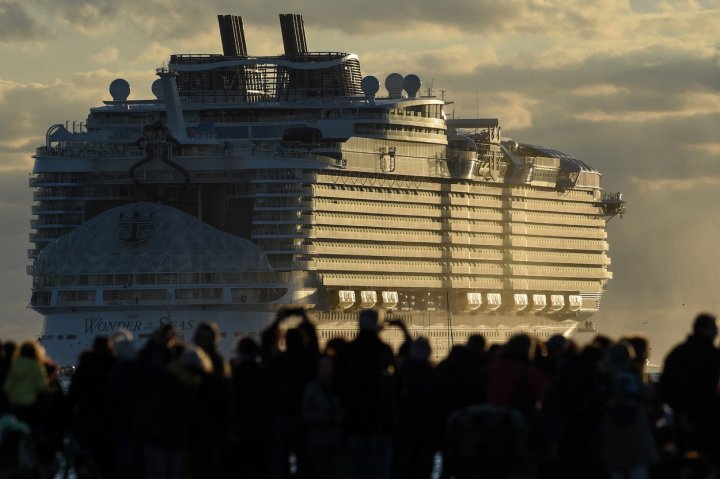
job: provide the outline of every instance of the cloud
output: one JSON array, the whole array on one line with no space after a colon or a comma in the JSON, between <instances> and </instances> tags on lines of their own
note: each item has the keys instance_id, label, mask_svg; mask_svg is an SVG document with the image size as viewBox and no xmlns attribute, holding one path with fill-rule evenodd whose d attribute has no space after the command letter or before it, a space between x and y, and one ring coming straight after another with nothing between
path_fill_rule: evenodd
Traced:
<instances>
[{"instance_id":1,"label":"cloud","mask_svg":"<svg viewBox=\"0 0 720 479\"><path fill-rule=\"evenodd\" d=\"M39 24L32 18L28 14L24 6L14 1L4 1L0 3L0 43L7 42L18 42L22 41L35 40L42 37L42 30Z\"/></svg>"},{"instance_id":2,"label":"cloud","mask_svg":"<svg viewBox=\"0 0 720 479\"><path fill-rule=\"evenodd\" d=\"M716 142L705 142L707 143L689 144L684 146L688 149L697 152L705 153L716 158L720 158L720 143Z\"/></svg>"},{"instance_id":3,"label":"cloud","mask_svg":"<svg viewBox=\"0 0 720 479\"><path fill-rule=\"evenodd\" d=\"M144 2L133 0L127 2L119 2L111 0L39 0L43 10L49 14L50 18L57 18L67 23L73 28L83 33L91 35L103 34L121 27L117 21L121 11L120 6L127 6L131 9L141 9L143 4L152 3L154 1Z\"/></svg>"},{"instance_id":4,"label":"cloud","mask_svg":"<svg viewBox=\"0 0 720 479\"><path fill-rule=\"evenodd\" d=\"M153 72L142 70L112 70L104 68L78 73L68 80L57 80L49 84L16 82L0 79L0 159L0 170L5 171L16 169L26 171L30 169L34 148L44 143L44 134L51 125L68 121L84 122L90 107L100 105L102 100L109 99L108 86L115 78L125 78L130 82L132 90L131 98L145 98L150 96L150 86L155 78Z\"/></svg>"},{"instance_id":5,"label":"cloud","mask_svg":"<svg viewBox=\"0 0 720 479\"><path fill-rule=\"evenodd\" d=\"M115 47L106 47L101 50L97 52L90 55L90 58L94 61L98 63L105 64L113 64L117 62L120 57L120 50Z\"/></svg>"},{"instance_id":6,"label":"cloud","mask_svg":"<svg viewBox=\"0 0 720 479\"><path fill-rule=\"evenodd\" d=\"M661 192L699 192L708 189L720 189L720 176L703 176L705 177L678 179L676 178L653 179L633 177L630 178L631 183L636 187L638 193Z\"/></svg>"},{"instance_id":7,"label":"cloud","mask_svg":"<svg viewBox=\"0 0 720 479\"><path fill-rule=\"evenodd\" d=\"M615 95L627 92L627 89L613 84L590 84L577 87L568 91L569 94L577 96L602 96Z\"/></svg>"},{"instance_id":8,"label":"cloud","mask_svg":"<svg viewBox=\"0 0 720 479\"><path fill-rule=\"evenodd\" d=\"M160 62L165 63L169 60L172 50L156 41L153 41L150 45L137 55L132 61L133 64L137 64L149 62L152 63L160 64Z\"/></svg>"}]
</instances>

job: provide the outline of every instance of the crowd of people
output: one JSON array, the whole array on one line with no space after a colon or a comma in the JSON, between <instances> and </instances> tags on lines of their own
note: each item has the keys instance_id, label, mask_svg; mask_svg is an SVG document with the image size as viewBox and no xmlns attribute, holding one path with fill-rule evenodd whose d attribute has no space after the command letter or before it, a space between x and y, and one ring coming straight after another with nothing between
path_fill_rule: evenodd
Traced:
<instances>
[{"instance_id":1,"label":"crowd of people","mask_svg":"<svg viewBox=\"0 0 720 479\"><path fill-rule=\"evenodd\" d=\"M635 478L717 477L720 463L720 405L718 398L720 351L716 346L716 318L708 313L696 316L691 335L668 354L659 380L650 380L645 370L649 348L646 339L635 335L614 341L599 335L583 348L559 335L542 342L524 333L512 337L503 345L488 345L481 335L471 336L465 345L454 345L447 358L434 365L428 339L409 335L401 321L382 322L373 309L359 312L358 333L350 342L336 337L320 348L315 326L303 309L282 309L258 341L246 336L238 341L232 358L224 358L218 349L219 333L214 323L204 323L197 327L191 344L184 344L171 324L159 327L138 351L128 332L118 330L111 337L97 336L91 349L81 355L68 388L62 385L60 372L36 342L5 342L0 349L0 477L52 477L71 469L78 478L145 479L218 478L261 479L290 478L447 478ZM402 328L406 340L396 353L382 340L379 331L384 325Z\"/></svg>"}]
</instances>

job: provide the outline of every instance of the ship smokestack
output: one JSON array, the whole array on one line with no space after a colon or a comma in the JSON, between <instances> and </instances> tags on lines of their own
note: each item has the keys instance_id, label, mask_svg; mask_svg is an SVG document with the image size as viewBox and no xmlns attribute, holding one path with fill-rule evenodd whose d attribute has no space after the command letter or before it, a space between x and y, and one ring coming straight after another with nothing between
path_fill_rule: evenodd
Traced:
<instances>
[{"instance_id":1,"label":"ship smokestack","mask_svg":"<svg viewBox=\"0 0 720 479\"><path fill-rule=\"evenodd\" d=\"M245 40L242 17L233 15L218 15L218 20L224 56L234 56L247 57L247 48Z\"/></svg>"},{"instance_id":2,"label":"ship smokestack","mask_svg":"<svg viewBox=\"0 0 720 479\"><path fill-rule=\"evenodd\" d=\"M307 47L305 35L303 17L299 14L279 14L285 54L289 56L295 56L307 53Z\"/></svg>"}]
</instances>

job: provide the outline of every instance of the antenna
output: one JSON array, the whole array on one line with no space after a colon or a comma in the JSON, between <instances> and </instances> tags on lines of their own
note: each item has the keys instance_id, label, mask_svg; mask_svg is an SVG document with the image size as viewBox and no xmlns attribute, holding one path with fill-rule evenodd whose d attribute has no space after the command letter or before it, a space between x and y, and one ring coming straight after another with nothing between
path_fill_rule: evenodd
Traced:
<instances>
[{"instance_id":1,"label":"antenna","mask_svg":"<svg viewBox=\"0 0 720 479\"><path fill-rule=\"evenodd\" d=\"M479 116L479 88L477 84L476 85L476 114L475 118L478 118Z\"/></svg>"},{"instance_id":2,"label":"antenna","mask_svg":"<svg viewBox=\"0 0 720 479\"><path fill-rule=\"evenodd\" d=\"M433 95L433 87L434 79L431 79L430 83L428 84L427 91L427 97L432 97Z\"/></svg>"}]
</instances>

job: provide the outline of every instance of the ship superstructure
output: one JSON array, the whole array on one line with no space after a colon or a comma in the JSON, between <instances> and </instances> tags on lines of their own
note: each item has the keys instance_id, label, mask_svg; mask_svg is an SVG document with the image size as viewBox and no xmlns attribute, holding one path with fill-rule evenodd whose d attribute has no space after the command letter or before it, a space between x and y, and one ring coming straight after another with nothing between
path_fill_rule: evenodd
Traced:
<instances>
[{"instance_id":1,"label":"ship superstructure","mask_svg":"<svg viewBox=\"0 0 720 479\"><path fill-rule=\"evenodd\" d=\"M357 55L335 52L308 52L301 15L280 15L285 54L265 57L248 56L240 17L219 15L224 54L172 56L153 86L154 100L129 100L129 85L122 79L110 84L111 101L92 109L82 125L55 125L48 130L45 146L38 148L30 186L35 188L31 237L32 307L45 316L43 341L51 354L68 363L97 334L107 334L122 326L142 341L160 322L172 322L188 335L201 320L217 320L227 349L238 336L260 332L280 304L301 304L313 310L322 340L355 334L358 309L375 307L405 320L412 334L429 336L437 357L475 332L493 341L502 341L521 330L543 337L589 327L611 273L605 221L625 209L620 195L604 195L597 170L568 154L503 138L497 119L447 119L444 98L422 94L418 76L391 74L385 80L386 95L376 77L362 77ZM399 332L386 338L400 342Z\"/></svg>"}]
</instances>

